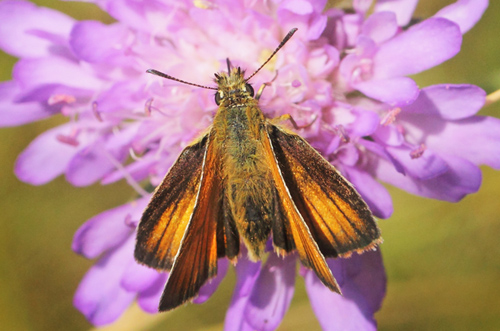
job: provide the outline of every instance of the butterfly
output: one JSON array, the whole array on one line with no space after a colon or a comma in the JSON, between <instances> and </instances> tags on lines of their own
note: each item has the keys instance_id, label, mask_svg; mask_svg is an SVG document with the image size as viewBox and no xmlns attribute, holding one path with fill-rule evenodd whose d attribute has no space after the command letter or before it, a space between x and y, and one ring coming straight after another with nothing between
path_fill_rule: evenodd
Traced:
<instances>
[{"instance_id":1,"label":"butterfly","mask_svg":"<svg viewBox=\"0 0 500 331\"><path fill-rule=\"evenodd\" d=\"M155 191L138 225L135 258L140 263L153 268L171 271L158 307L160 311L170 310L194 298L205 283L217 274L217 260L224 257L236 264L243 243L247 249L249 258L253 261L261 260L266 252L266 244L271 236L274 249L280 257L296 251L303 266L313 270L325 286L340 294L340 289L325 259L329 257L344 257L373 248L381 242L380 232L367 205L351 184L304 139L280 123L288 117L272 120L266 118L258 105L259 92L254 98L254 89L248 82L277 52L290 39L297 29L292 29L264 64L247 79L242 68L231 68L228 60L228 71L215 74L216 87L208 87L183 81L155 70L147 71L162 77L192 85L216 90L215 101L219 107L210 128L201 136L185 148Z\"/></svg>"}]
</instances>

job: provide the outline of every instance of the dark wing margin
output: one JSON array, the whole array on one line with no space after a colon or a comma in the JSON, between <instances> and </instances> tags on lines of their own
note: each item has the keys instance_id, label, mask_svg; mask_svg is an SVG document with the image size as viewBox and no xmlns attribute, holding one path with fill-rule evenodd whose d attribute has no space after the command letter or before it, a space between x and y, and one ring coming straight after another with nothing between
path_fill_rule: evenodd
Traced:
<instances>
[{"instance_id":1,"label":"dark wing margin","mask_svg":"<svg viewBox=\"0 0 500 331\"><path fill-rule=\"evenodd\" d=\"M135 257L137 261L150 267L162 270L169 270L172 266L188 223L195 206L196 198L198 193L204 158L208 138L208 134L184 149L179 157L156 190L142 217L138 227L135 251Z\"/></svg>"},{"instance_id":2,"label":"dark wing margin","mask_svg":"<svg viewBox=\"0 0 500 331\"><path fill-rule=\"evenodd\" d=\"M159 310L164 311L173 309L193 298L197 295L202 285L217 274L218 243L217 236L218 223L223 212L222 180L220 176L220 165L222 159L214 146L213 139L210 135L207 144L198 193L196 197L196 202L180 245L180 249L175 257L172 268L160 301Z\"/></svg>"},{"instance_id":3,"label":"dark wing margin","mask_svg":"<svg viewBox=\"0 0 500 331\"><path fill-rule=\"evenodd\" d=\"M380 232L368 207L350 183L327 161L301 137L269 123L266 128L273 146L274 153L285 182L296 206L306 223L312 235L323 255L327 257L348 256L354 251L360 252L373 248L381 242Z\"/></svg>"}]
</instances>

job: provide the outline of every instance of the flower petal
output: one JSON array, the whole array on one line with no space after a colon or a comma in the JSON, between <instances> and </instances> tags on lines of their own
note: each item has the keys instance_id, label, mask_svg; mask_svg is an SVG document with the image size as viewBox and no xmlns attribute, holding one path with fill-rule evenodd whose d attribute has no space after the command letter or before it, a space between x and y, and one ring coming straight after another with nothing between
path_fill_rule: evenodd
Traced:
<instances>
[{"instance_id":1,"label":"flower petal","mask_svg":"<svg viewBox=\"0 0 500 331\"><path fill-rule=\"evenodd\" d=\"M15 80L6 82L0 83L0 126L3 127L20 125L39 120L53 115L59 112L61 107L60 105L49 106L45 103L37 102L17 102L13 101L16 97L16 95L22 91Z\"/></svg>"},{"instance_id":2,"label":"flower petal","mask_svg":"<svg viewBox=\"0 0 500 331\"><path fill-rule=\"evenodd\" d=\"M380 251L370 251L360 255L354 254L350 259L329 259L328 263L336 275L340 273L346 275L341 285L343 296L333 292L326 288L312 271L308 270L305 275L306 289L313 309L323 330L376 330L376 322L373 315L379 309L385 293L386 279Z\"/></svg>"},{"instance_id":3,"label":"flower petal","mask_svg":"<svg viewBox=\"0 0 500 331\"><path fill-rule=\"evenodd\" d=\"M411 104L403 108L404 113L409 113L431 115L437 115L444 119L455 120L465 118L474 115L484 106L486 94L484 90L476 86L463 84L463 85L442 84L427 87L422 89L417 99Z\"/></svg>"},{"instance_id":4,"label":"flower petal","mask_svg":"<svg viewBox=\"0 0 500 331\"><path fill-rule=\"evenodd\" d=\"M96 62L98 63L107 62L124 53L124 43L129 33L123 24L118 24L106 25L100 22L94 21L77 22L71 32L70 43L73 52L81 59L91 63Z\"/></svg>"},{"instance_id":5,"label":"flower petal","mask_svg":"<svg viewBox=\"0 0 500 331\"><path fill-rule=\"evenodd\" d=\"M148 267L144 265L138 264L135 260L131 260L128 265L125 269L120 283L123 288L128 291L133 292L139 292L144 291L151 287L163 273L160 273L154 269Z\"/></svg>"},{"instance_id":6,"label":"flower petal","mask_svg":"<svg viewBox=\"0 0 500 331\"><path fill-rule=\"evenodd\" d=\"M454 22L459 25L462 34L465 33L473 27L479 20L485 11L488 6L488 0L459 0L443 8L434 15L434 17L442 17Z\"/></svg>"},{"instance_id":7,"label":"flower petal","mask_svg":"<svg viewBox=\"0 0 500 331\"><path fill-rule=\"evenodd\" d=\"M449 155L440 155L448 165L450 170L441 175L427 180L419 180L409 176L405 176L395 171L393 165L383 160L379 160L379 165L376 170L377 175L381 180L414 194L430 198L453 202L457 202L467 195L477 191L481 183L481 171L477 166L462 158Z\"/></svg>"},{"instance_id":8,"label":"flower petal","mask_svg":"<svg viewBox=\"0 0 500 331\"><path fill-rule=\"evenodd\" d=\"M344 167L343 169L350 181L363 198L370 208L370 209L375 216L382 218L389 218L393 212L393 206L391 196L385 187L374 179L372 175L366 172L362 171L355 167Z\"/></svg>"},{"instance_id":9,"label":"flower petal","mask_svg":"<svg viewBox=\"0 0 500 331\"><path fill-rule=\"evenodd\" d=\"M123 131L118 134L110 138L109 141L104 141L104 138L100 139L94 143L85 147L74 156L68 165L66 176L67 180L74 186L86 186L94 183L117 168L117 164L121 164L125 160L128 155L128 144L133 136L126 131ZM108 145L114 145L112 147Z\"/></svg>"},{"instance_id":10,"label":"flower petal","mask_svg":"<svg viewBox=\"0 0 500 331\"><path fill-rule=\"evenodd\" d=\"M358 162L360 155L359 151L354 144L345 144L342 149L339 149L336 156L336 160L342 164L348 166L353 166L358 163Z\"/></svg>"},{"instance_id":11,"label":"flower petal","mask_svg":"<svg viewBox=\"0 0 500 331\"><path fill-rule=\"evenodd\" d=\"M121 244L129 237L132 236L133 228L126 223L132 220L139 220L144 209L149 201L149 196L112 209L95 216L82 225L75 234L72 245L72 249L77 253L89 258L95 258L104 252Z\"/></svg>"},{"instance_id":12,"label":"flower petal","mask_svg":"<svg viewBox=\"0 0 500 331\"><path fill-rule=\"evenodd\" d=\"M311 75L318 76L322 76L330 74L333 69L337 66L340 60L340 56L337 49L329 45L326 45L316 50L312 50L309 55L306 66L308 71Z\"/></svg>"},{"instance_id":13,"label":"flower petal","mask_svg":"<svg viewBox=\"0 0 500 331\"><path fill-rule=\"evenodd\" d=\"M19 156L16 162L15 171L18 178L23 181L35 185L39 185L44 184L52 180L64 172L71 159L81 148L81 147L63 143L56 138L60 135L71 135L71 124L66 124L47 131L43 133L34 140L30 144Z\"/></svg>"},{"instance_id":14,"label":"flower petal","mask_svg":"<svg viewBox=\"0 0 500 331\"><path fill-rule=\"evenodd\" d=\"M396 0L398 1L390 0L377 0L374 10L376 12L383 12L387 11L394 12L396 15L399 26L403 26L407 25L410 21L413 15L413 13L418 2L418 0Z\"/></svg>"},{"instance_id":15,"label":"flower petal","mask_svg":"<svg viewBox=\"0 0 500 331\"><path fill-rule=\"evenodd\" d=\"M296 257L291 255L281 258L274 254L270 254L256 281L244 312L247 323L257 330L265 331L270 330L275 330L281 322L288 309L294 293L296 262Z\"/></svg>"},{"instance_id":16,"label":"flower petal","mask_svg":"<svg viewBox=\"0 0 500 331\"><path fill-rule=\"evenodd\" d=\"M144 108L145 99L147 101L148 95L144 93L145 87L140 78L138 77L134 77L129 81L121 81L111 85L106 91L99 93L95 100L97 106L97 110L104 116L108 113L113 112L122 112L126 109L134 110Z\"/></svg>"},{"instance_id":17,"label":"flower petal","mask_svg":"<svg viewBox=\"0 0 500 331\"><path fill-rule=\"evenodd\" d=\"M219 285L224 278L227 272L229 265L229 261L224 258L218 260L218 269L217 276L201 287L197 297L193 301L192 303L201 304L207 301L217 289Z\"/></svg>"},{"instance_id":18,"label":"flower petal","mask_svg":"<svg viewBox=\"0 0 500 331\"><path fill-rule=\"evenodd\" d=\"M331 269L335 270L340 263L342 270L345 276L345 281L342 285L342 290L346 298L352 298L356 301L358 294L361 294L372 312L376 312L381 308L382 302L386 292L386 288L387 280L381 252L379 248L378 250L368 251L361 254L353 254L352 258L344 259L329 259L328 263Z\"/></svg>"},{"instance_id":19,"label":"flower petal","mask_svg":"<svg viewBox=\"0 0 500 331\"><path fill-rule=\"evenodd\" d=\"M36 6L32 3L27 1L0 1L0 48L4 51L14 56L22 58L26 57L30 58L43 56L57 53L58 47L54 47L53 42L37 35L34 31L41 31L59 36L62 40L66 39L73 25L74 19L58 11L46 8Z\"/></svg>"},{"instance_id":20,"label":"flower petal","mask_svg":"<svg viewBox=\"0 0 500 331\"><path fill-rule=\"evenodd\" d=\"M367 111L362 109L355 109L357 108L351 110L351 113L356 116L354 121L347 125L346 124L346 129L351 137L361 137L368 136L372 134L376 131L379 126L380 120L379 116L375 112L371 111Z\"/></svg>"},{"instance_id":21,"label":"flower petal","mask_svg":"<svg viewBox=\"0 0 500 331\"><path fill-rule=\"evenodd\" d=\"M242 258L240 258L236 267L237 281L230 305L226 313L224 325L224 330L228 331L237 330L255 330L247 322L243 315L251 292L256 280L259 275L261 267L261 262L253 263L246 258L246 252L242 252Z\"/></svg>"},{"instance_id":22,"label":"flower petal","mask_svg":"<svg viewBox=\"0 0 500 331\"><path fill-rule=\"evenodd\" d=\"M98 3L104 10L118 21L130 27L139 31L144 31L149 34L157 28L159 33L162 31L169 31L167 24L176 27L182 26L182 20L188 20L182 9L186 3L182 2L178 2L173 6L169 6L159 2L143 1L139 3L118 1L99 1ZM165 19L165 13L169 14L169 19Z\"/></svg>"},{"instance_id":23,"label":"flower petal","mask_svg":"<svg viewBox=\"0 0 500 331\"><path fill-rule=\"evenodd\" d=\"M367 96L385 103L391 106L402 106L407 105L414 101L417 97L419 92L418 87L412 79L405 77L398 77L394 78L375 80L369 80L357 83L352 86Z\"/></svg>"},{"instance_id":24,"label":"flower petal","mask_svg":"<svg viewBox=\"0 0 500 331\"><path fill-rule=\"evenodd\" d=\"M396 171L404 175L405 175L405 170L403 166L388 153L384 145L364 139L362 139L357 142L361 145L364 146L367 150L371 152L375 155L392 163L393 166Z\"/></svg>"},{"instance_id":25,"label":"flower petal","mask_svg":"<svg viewBox=\"0 0 500 331\"><path fill-rule=\"evenodd\" d=\"M145 311L152 314L158 313L159 309L159 303L168 277L168 273L162 273L150 287L145 290L140 292L137 298L137 302L140 307Z\"/></svg>"},{"instance_id":26,"label":"flower petal","mask_svg":"<svg viewBox=\"0 0 500 331\"><path fill-rule=\"evenodd\" d=\"M389 154L397 161L404 166L406 174L418 179L425 180L439 176L449 170L448 166L442 158L431 150L427 149L420 157L414 158L411 156L412 148L405 146L400 146L396 147L388 146L386 148Z\"/></svg>"},{"instance_id":27,"label":"flower petal","mask_svg":"<svg viewBox=\"0 0 500 331\"><path fill-rule=\"evenodd\" d=\"M441 154L452 155L466 159L477 165L484 164L500 170L500 120L495 118L478 116L455 121L445 121L435 117L426 117L419 115L404 114L401 118L410 123L407 127L407 132L408 136L413 138L415 144L423 143L429 148Z\"/></svg>"},{"instance_id":28,"label":"flower petal","mask_svg":"<svg viewBox=\"0 0 500 331\"><path fill-rule=\"evenodd\" d=\"M74 297L74 306L81 311L91 323L97 326L108 324L116 320L128 307L134 299L136 293L127 291L120 286L120 279L125 268L133 257L134 237L130 236L126 243L120 246L115 250L109 252L94 265L87 273L79 285Z\"/></svg>"},{"instance_id":29,"label":"flower petal","mask_svg":"<svg viewBox=\"0 0 500 331\"><path fill-rule=\"evenodd\" d=\"M90 70L86 70L77 63L61 57L45 57L47 58L27 59L23 59L17 62L13 70L13 77L24 89L31 89L44 84L59 84L77 88L93 90L100 87L103 83L96 77L93 74Z\"/></svg>"},{"instance_id":30,"label":"flower petal","mask_svg":"<svg viewBox=\"0 0 500 331\"><path fill-rule=\"evenodd\" d=\"M448 20L441 18L431 18L413 26L402 33L382 44L374 57L373 74L373 79L382 79L409 75L418 73L440 64L449 59L458 53L460 49L462 38L459 27L454 23Z\"/></svg>"},{"instance_id":31,"label":"flower petal","mask_svg":"<svg viewBox=\"0 0 500 331\"><path fill-rule=\"evenodd\" d=\"M362 28L361 33L369 37L378 44L383 42L393 37L397 33L398 29L398 25L396 19L396 15L392 12L385 11L383 12L375 13L369 16L363 24Z\"/></svg>"},{"instance_id":32,"label":"flower petal","mask_svg":"<svg viewBox=\"0 0 500 331\"><path fill-rule=\"evenodd\" d=\"M310 2L303 0L287 0L283 2L283 3L280 7L280 9L285 9L290 11L293 13L301 15L305 15L310 14L313 12L313 8Z\"/></svg>"},{"instance_id":33,"label":"flower petal","mask_svg":"<svg viewBox=\"0 0 500 331\"><path fill-rule=\"evenodd\" d=\"M370 8L372 4L373 0L353 0L353 7L357 12L361 12L363 13L367 12Z\"/></svg>"},{"instance_id":34,"label":"flower petal","mask_svg":"<svg viewBox=\"0 0 500 331\"><path fill-rule=\"evenodd\" d=\"M372 136L373 139L378 142L388 146L401 146L405 140L403 134L399 131L397 127L389 125L380 125L377 130Z\"/></svg>"}]
</instances>

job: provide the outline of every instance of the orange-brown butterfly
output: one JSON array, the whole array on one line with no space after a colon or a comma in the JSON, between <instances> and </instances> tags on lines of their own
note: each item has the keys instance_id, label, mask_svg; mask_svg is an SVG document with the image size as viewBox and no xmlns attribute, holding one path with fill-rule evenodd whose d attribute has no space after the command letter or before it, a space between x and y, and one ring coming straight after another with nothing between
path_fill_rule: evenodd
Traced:
<instances>
[{"instance_id":1,"label":"orange-brown butterfly","mask_svg":"<svg viewBox=\"0 0 500 331\"><path fill-rule=\"evenodd\" d=\"M186 82L154 70L147 71L165 78L200 87L216 89L215 100L219 107L209 131L186 147L155 192L138 226L135 256L138 262L159 270L170 270L170 274L160 301L159 310L164 311L172 309L195 297L203 284L216 275L218 258L226 257L235 264L240 252L240 241L246 245L250 260L262 259L270 234L276 254L283 255L297 251L302 264L312 269L323 283L333 291L341 292L324 258L347 256L354 251L360 252L372 248L381 241L380 232L366 204L348 181L327 161L302 138L274 121L266 119L260 109L252 87L247 83L276 53L291 37L297 29L292 29L264 64L247 79L240 68L231 68L228 60L228 73L215 74L217 87L207 87Z\"/></svg>"}]
</instances>

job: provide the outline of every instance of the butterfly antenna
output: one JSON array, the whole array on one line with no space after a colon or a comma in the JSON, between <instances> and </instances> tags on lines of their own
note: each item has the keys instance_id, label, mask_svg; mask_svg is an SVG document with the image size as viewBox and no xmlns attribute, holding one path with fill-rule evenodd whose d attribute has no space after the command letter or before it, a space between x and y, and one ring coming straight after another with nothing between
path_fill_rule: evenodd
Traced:
<instances>
[{"instance_id":1,"label":"butterfly antenna","mask_svg":"<svg viewBox=\"0 0 500 331\"><path fill-rule=\"evenodd\" d=\"M294 29L291 29L278 46L265 62L255 71L252 75L245 79L245 81L248 81L264 67L273 57L286 43L293 35L298 29L296 28L292 28Z\"/></svg>"},{"instance_id":2,"label":"butterfly antenna","mask_svg":"<svg viewBox=\"0 0 500 331\"><path fill-rule=\"evenodd\" d=\"M185 84L198 87L207 89L218 90L217 88L213 87L206 86L189 82L179 79L161 72L153 69L149 69L145 72L152 74L171 80L172 80Z\"/></svg>"}]
</instances>

